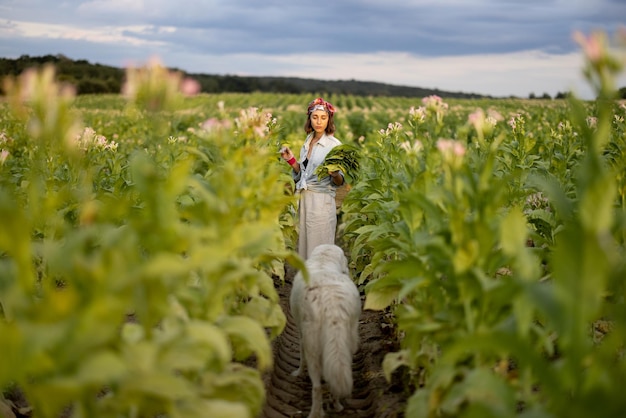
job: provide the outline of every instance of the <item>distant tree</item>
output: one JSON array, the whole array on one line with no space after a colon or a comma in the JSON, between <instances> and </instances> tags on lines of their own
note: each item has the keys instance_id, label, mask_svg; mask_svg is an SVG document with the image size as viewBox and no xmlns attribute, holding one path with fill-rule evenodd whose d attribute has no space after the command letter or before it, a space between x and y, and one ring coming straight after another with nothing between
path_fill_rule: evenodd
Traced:
<instances>
[{"instance_id":1,"label":"distant tree","mask_svg":"<svg viewBox=\"0 0 626 418\"><path fill-rule=\"evenodd\" d=\"M618 98L621 99L626 99L626 86L622 87L618 90Z\"/></svg>"},{"instance_id":2,"label":"distant tree","mask_svg":"<svg viewBox=\"0 0 626 418\"><path fill-rule=\"evenodd\" d=\"M77 84L77 94L94 94L113 93L109 90L109 86L103 80L90 78L82 78Z\"/></svg>"},{"instance_id":3,"label":"distant tree","mask_svg":"<svg viewBox=\"0 0 626 418\"><path fill-rule=\"evenodd\" d=\"M258 92L272 92L319 95L330 99L332 94L342 94L355 96L398 97L422 98L431 95L435 95L445 98L487 98L491 97L472 93L442 91L438 89L403 86L354 80L326 80L289 77L243 77L232 75L190 74L175 68L169 69L181 72L184 76L191 77L200 83L202 93L239 92L245 93ZM18 75L28 68L51 64L55 66L58 79L76 86L78 94L109 93L119 93L124 79L124 69L98 64L93 64L83 59L75 61L61 54L53 55L35 56L23 55L16 59L8 59L0 58L0 78L9 75Z\"/></svg>"},{"instance_id":4,"label":"distant tree","mask_svg":"<svg viewBox=\"0 0 626 418\"><path fill-rule=\"evenodd\" d=\"M536 97L534 92L531 92L528 97L530 99L535 99Z\"/></svg>"},{"instance_id":5,"label":"distant tree","mask_svg":"<svg viewBox=\"0 0 626 418\"><path fill-rule=\"evenodd\" d=\"M201 91L205 93L215 93L220 91L220 87L219 82L216 77L210 76L201 75L196 78L199 83L200 83L201 87Z\"/></svg>"},{"instance_id":6,"label":"distant tree","mask_svg":"<svg viewBox=\"0 0 626 418\"><path fill-rule=\"evenodd\" d=\"M105 82L106 84L108 93L111 93L116 94L121 92L122 84L122 80L117 78L109 77Z\"/></svg>"},{"instance_id":7,"label":"distant tree","mask_svg":"<svg viewBox=\"0 0 626 418\"><path fill-rule=\"evenodd\" d=\"M245 77L241 77L229 75L221 77L220 84L223 91L228 92L249 93L255 90L254 89L249 81Z\"/></svg>"},{"instance_id":8,"label":"distant tree","mask_svg":"<svg viewBox=\"0 0 626 418\"><path fill-rule=\"evenodd\" d=\"M297 86L296 86L291 83L285 81L279 80L273 80L268 83L268 92L285 93L296 94L300 91Z\"/></svg>"},{"instance_id":9,"label":"distant tree","mask_svg":"<svg viewBox=\"0 0 626 418\"><path fill-rule=\"evenodd\" d=\"M550 95L547 93L543 93L543 96L542 94L541 99L550 100L552 99Z\"/></svg>"}]
</instances>

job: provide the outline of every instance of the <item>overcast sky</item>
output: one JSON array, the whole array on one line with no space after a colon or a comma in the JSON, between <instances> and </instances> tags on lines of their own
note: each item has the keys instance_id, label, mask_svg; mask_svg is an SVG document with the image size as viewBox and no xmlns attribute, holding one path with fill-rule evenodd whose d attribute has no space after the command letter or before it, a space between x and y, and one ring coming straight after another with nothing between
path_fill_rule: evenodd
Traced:
<instances>
[{"instance_id":1,"label":"overcast sky","mask_svg":"<svg viewBox=\"0 0 626 418\"><path fill-rule=\"evenodd\" d=\"M554 94L571 90L581 97L592 97L581 75L583 60L578 46L571 38L575 29L587 34L594 30L603 30L611 37L620 25L626 25L626 0L338 0L332 1L262 0L0 0L0 56L7 58L62 54L71 58L120 67L143 64L156 55L165 65L194 73L269 76L290 76L328 80L359 80L489 95L498 97ZM626 86L626 78L621 77L619 85Z\"/></svg>"}]
</instances>

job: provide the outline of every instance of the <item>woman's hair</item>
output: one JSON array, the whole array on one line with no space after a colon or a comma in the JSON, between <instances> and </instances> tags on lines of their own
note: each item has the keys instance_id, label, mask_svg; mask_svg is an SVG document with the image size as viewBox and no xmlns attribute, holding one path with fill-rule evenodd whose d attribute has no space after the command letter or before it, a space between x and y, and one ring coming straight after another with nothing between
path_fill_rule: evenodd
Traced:
<instances>
[{"instance_id":1,"label":"woman's hair","mask_svg":"<svg viewBox=\"0 0 626 418\"><path fill-rule=\"evenodd\" d=\"M329 117L327 126L324 132L328 135L333 135L336 129L334 122L334 116L335 110L332 104L326 101L323 98L319 97L309 103L307 110L307 118L304 127L305 132L308 134L314 131L311 122L311 115L313 111L318 110L325 110Z\"/></svg>"}]
</instances>

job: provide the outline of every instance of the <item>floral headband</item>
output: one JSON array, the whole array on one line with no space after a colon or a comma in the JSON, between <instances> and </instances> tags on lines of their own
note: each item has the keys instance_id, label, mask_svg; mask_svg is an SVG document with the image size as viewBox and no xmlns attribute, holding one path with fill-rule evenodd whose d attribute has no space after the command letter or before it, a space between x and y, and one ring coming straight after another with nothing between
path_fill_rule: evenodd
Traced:
<instances>
[{"instance_id":1,"label":"floral headband","mask_svg":"<svg viewBox=\"0 0 626 418\"><path fill-rule=\"evenodd\" d=\"M332 104L319 97L309 103L308 108L306 113L310 115L313 111L319 110L323 110L326 111L331 115L335 114L335 109Z\"/></svg>"}]
</instances>

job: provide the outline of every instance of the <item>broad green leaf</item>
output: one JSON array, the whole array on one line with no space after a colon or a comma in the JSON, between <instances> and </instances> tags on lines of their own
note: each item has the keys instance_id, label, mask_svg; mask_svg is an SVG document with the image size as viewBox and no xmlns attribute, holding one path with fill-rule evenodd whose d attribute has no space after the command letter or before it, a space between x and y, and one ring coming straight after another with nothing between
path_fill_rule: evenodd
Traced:
<instances>
[{"instance_id":1,"label":"broad green leaf","mask_svg":"<svg viewBox=\"0 0 626 418\"><path fill-rule=\"evenodd\" d=\"M158 353L158 347L153 342L146 340L141 340L135 343L126 344L123 348L122 352L124 360L132 370L132 373L143 373L147 373L155 369L157 363Z\"/></svg>"},{"instance_id":2,"label":"broad green leaf","mask_svg":"<svg viewBox=\"0 0 626 418\"><path fill-rule=\"evenodd\" d=\"M264 327L271 329L271 338L273 338L280 334L286 325L286 317L280 305L272 302L266 298L257 296L250 299L244 306L244 307L241 313L259 322Z\"/></svg>"},{"instance_id":3,"label":"broad green leaf","mask_svg":"<svg viewBox=\"0 0 626 418\"><path fill-rule=\"evenodd\" d=\"M463 407L471 411L480 409L489 416L495 417L512 416L516 409L515 397L512 389L504 380L500 378L491 370L480 368L469 371L461 382L454 384L451 389L445 396L440 409L447 414L455 415L459 415ZM469 416L477 416L469 412Z\"/></svg>"},{"instance_id":4,"label":"broad green leaf","mask_svg":"<svg viewBox=\"0 0 626 418\"><path fill-rule=\"evenodd\" d=\"M156 397L157 399L173 401L181 399L192 398L194 395L194 390L192 384L181 375L176 375L154 370L138 372L131 373L123 380L119 384L119 389L120 393L126 396L145 397Z\"/></svg>"},{"instance_id":5,"label":"broad green leaf","mask_svg":"<svg viewBox=\"0 0 626 418\"><path fill-rule=\"evenodd\" d=\"M200 342L212 348L214 354L213 355L221 364L225 364L231 357L231 349L227 337L219 327L204 321L196 320L191 320L186 327L186 332L190 339L195 342Z\"/></svg>"},{"instance_id":6,"label":"broad green leaf","mask_svg":"<svg viewBox=\"0 0 626 418\"><path fill-rule=\"evenodd\" d=\"M592 187L588 188L581 197L580 204L580 213L581 221L584 227L591 232L600 234L608 231L613 222L613 216L615 197L617 191L615 185L615 177L606 172L602 174L598 173L595 176Z\"/></svg>"},{"instance_id":7,"label":"broad green leaf","mask_svg":"<svg viewBox=\"0 0 626 418\"><path fill-rule=\"evenodd\" d=\"M223 373L217 374L213 374L207 373L202 376L202 383L203 389L213 397L234 402L239 402L248 406L252 411L255 417L259 414L265 398L265 387L259 371L239 364L232 364Z\"/></svg>"},{"instance_id":8,"label":"broad green leaf","mask_svg":"<svg viewBox=\"0 0 626 418\"><path fill-rule=\"evenodd\" d=\"M507 214L502 221L500 229L500 238L503 251L510 256L514 256L520 252L525 247L527 232L526 223L526 219L520 209L514 206Z\"/></svg>"},{"instance_id":9,"label":"broad green leaf","mask_svg":"<svg viewBox=\"0 0 626 418\"><path fill-rule=\"evenodd\" d=\"M41 409L37 411L43 416L50 417L58 417L67 406L67 405L75 400L80 398L80 394L83 389L82 383L77 379L67 376L61 376L60 372L56 377L49 379L42 380L36 383L29 384L29 394L35 399L44 399L48 402L43 402L37 405Z\"/></svg>"},{"instance_id":10,"label":"broad green leaf","mask_svg":"<svg viewBox=\"0 0 626 418\"><path fill-rule=\"evenodd\" d=\"M409 366L410 364L408 357L409 353L409 350L402 350L400 351L386 354L383 360L382 365L383 372L387 381L387 382L391 382L391 376L394 371L398 368L402 366Z\"/></svg>"},{"instance_id":11,"label":"broad green leaf","mask_svg":"<svg viewBox=\"0 0 626 418\"><path fill-rule=\"evenodd\" d=\"M105 386L118 380L124 376L128 371L127 365L118 354L110 350L103 350L87 357L82 363L77 373L76 377L81 384L92 385L100 385Z\"/></svg>"},{"instance_id":12,"label":"broad green leaf","mask_svg":"<svg viewBox=\"0 0 626 418\"><path fill-rule=\"evenodd\" d=\"M371 310L382 310L393 304L397 298L399 289L396 287L389 287L385 288L372 290L366 292L366 299L364 305L364 309Z\"/></svg>"},{"instance_id":13,"label":"broad green leaf","mask_svg":"<svg viewBox=\"0 0 626 418\"><path fill-rule=\"evenodd\" d=\"M431 404L435 402L429 400L431 394L425 389L419 388L410 396L407 402L407 406L405 412L407 417L427 417L431 415ZM433 404L433 410L436 411L437 410Z\"/></svg>"},{"instance_id":14,"label":"broad green leaf","mask_svg":"<svg viewBox=\"0 0 626 418\"><path fill-rule=\"evenodd\" d=\"M454 268L455 274L461 274L471 269L474 265L479 255L479 250L480 250L478 242L475 240L469 240L461 246L457 248L454 254L452 261Z\"/></svg>"},{"instance_id":15,"label":"broad green leaf","mask_svg":"<svg viewBox=\"0 0 626 418\"><path fill-rule=\"evenodd\" d=\"M132 322L125 322L122 327L122 340L127 343L132 345L137 343L143 339L145 335L144 328L140 325L136 323Z\"/></svg>"},{"instance_id":16,"label":"broad green leaf","mask_svg":"<svg viewBox=\"0 0 626 418\"><path fill-rule=\"evenodd\" d=\"M153 278L173 276L178 277L189 272L189 266L181 256L173 254L159 254L159 255L150 260L150 262L145 264L142 272L146 277Z\"/></svg>"},{"instance_id":17,"label":"broad green leaf","mask_svg":"<svg viewBox=\"0 0 626 418\"><path fill-rule=\"evenodd\" d=\"M233 342L233 347L238 355L243 356L243 358L247 357L249 353L255 353L259 368L262 370L266 369L272 365L273 358L267 335L264 330L258 322L250 318L242 316L231 316L223 318L219 321L219 325L229 336Z\"/></svg>"},{"instance_id":18,"label":"broad green leaf","mask_svg":"<svg viewBox=\"0 0 626 418\"><path fill-rule=\"evenodd\" d=\"M201 371L207 369L222 370L225 364L229 362L231 358L230 346L227 337L224 332L212 324L194 319L183 321L173 318L165 318L155 336L155 343L160 347L157 360L159 369L173 371Z\"/></svg>"},{"instance_id":19,"label":"broad green leaf","mask_svg":"<svg viewBox=\"0 0 626 418\"><path fill-rule=\"evenodd\" d=\"M172 412L173 418L253 418L254 416L245 404L219 399L197 399L192 401L178 402Z\"/></svg>"}]
</instances>

